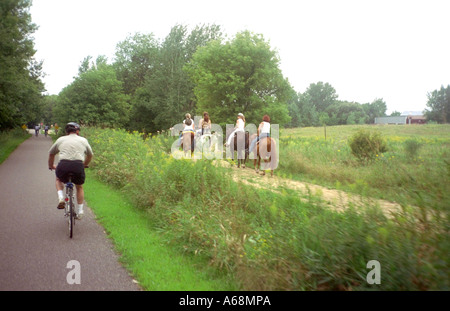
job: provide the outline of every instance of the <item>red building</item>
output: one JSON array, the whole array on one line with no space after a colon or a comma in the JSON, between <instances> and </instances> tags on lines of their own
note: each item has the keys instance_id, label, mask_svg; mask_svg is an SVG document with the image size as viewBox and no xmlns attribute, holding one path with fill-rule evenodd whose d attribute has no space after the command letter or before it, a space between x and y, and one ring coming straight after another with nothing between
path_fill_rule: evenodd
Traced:
<instances>
[{"instance_id":1,"label":"red building","mask_svg":"<svg viewBox=\"0 0 450 311\"><path fill-rule=\"evenodd\" d=\"M424 124L426 123L426 119L422 112L408 111L401 113L401 116L406 116L406 124Z\"/></svg>"}]
</instances>

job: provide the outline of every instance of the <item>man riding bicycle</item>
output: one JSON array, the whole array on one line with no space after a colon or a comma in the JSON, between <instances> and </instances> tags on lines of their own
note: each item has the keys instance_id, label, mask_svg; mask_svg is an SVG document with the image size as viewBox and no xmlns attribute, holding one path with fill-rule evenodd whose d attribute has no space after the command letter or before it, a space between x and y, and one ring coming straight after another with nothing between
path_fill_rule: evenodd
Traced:
<instances>
[{"instance_id":1,"label":"man riding bicycle","mask_svg":"<svg viewBox=\"0 0 450 311\"><path fill-rule=\"evenodd\" d=\"M80 127L77 123L71 122L66 125L65 130L67 135L58 138L49 151L48 165L50 170L56 169L56 186L59 202L57 209L64 209L65 205L63 189L64 189L64 184L69 181L69 174L73 174L72 181L76 186L78 209L77 216L80 220L84 213L83 207L84 199L84 191L82 186L85 181L85 169L93 158L93 151L86 138L79 136ZM57 166L54 165L55 156L59 153L59 162Z\"/></svg>"}]
</instances>

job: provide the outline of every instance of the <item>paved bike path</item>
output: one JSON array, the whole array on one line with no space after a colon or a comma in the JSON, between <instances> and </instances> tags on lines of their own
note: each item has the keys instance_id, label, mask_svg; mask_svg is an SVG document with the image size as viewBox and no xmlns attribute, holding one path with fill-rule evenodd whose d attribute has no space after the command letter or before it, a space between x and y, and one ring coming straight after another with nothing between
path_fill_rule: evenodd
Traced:
<instances>
[{"instance_id":1,"label":"paved bike path","mask_svg":"<svg viewBox=\"0 0 450 311\"><path fill-rule=\"evenodd\" d=\"M57 210L57 198L54 172L47 170L48 151L52 143L51 138L40 134L38 137L32 136L19 146L0 166L0 290L19 291L62 291L79 290L102 291L139 290L139 288L118 261L118 255L114 252L112 244L95 218L89 207L85 205L85 215L82 220L76 222L73 239L68 238L68 226L62 210ZM80 284L69 284L67 280L76 280L79 275ZM68 262L73 260L79 262L79 270Z\"/></svg>"}]
</instances>

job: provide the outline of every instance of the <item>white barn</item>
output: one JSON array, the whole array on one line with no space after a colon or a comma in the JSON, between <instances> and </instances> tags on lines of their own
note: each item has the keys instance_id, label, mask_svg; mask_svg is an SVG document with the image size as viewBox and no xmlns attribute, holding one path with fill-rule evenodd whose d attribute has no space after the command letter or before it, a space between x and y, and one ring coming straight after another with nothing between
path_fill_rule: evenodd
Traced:
<instances>
[{"instance_id":1,"label":"white barn","mask_svg":"<svg viewBox=\"0 0 450 311\"><path fill-rule=\"evenodd\" d=\"M407 118L407 116L388 116L386 117L376 117L375 120L375 124L406 124Z\"/></svg>"}]
</instances>

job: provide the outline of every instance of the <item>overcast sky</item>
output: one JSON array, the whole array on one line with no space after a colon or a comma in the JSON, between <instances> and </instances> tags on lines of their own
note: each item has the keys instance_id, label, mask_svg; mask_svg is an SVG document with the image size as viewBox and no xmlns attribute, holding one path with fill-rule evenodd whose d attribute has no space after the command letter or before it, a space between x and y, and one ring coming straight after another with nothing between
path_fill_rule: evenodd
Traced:
<instances>
[{"instance_id":1,"label":"overcast sky","mask_svg":"<svg viewBox=\"0 0 450 311\"><path fill-rule=\"evenodd\" d=\"M303 93L311 83L328 82L335 88L339 99L365 103L381 97L387 103L388 113L395 111L420 111L426 108L427 93L450 84L450 0L425 0L421 1L385 0L368 1L364 0L231 0L224 1L206 0L34 0L31 9L32 21L40 27L34 35L36 59L44 61L43 70L47 75L44 80L48 94L57 94L73 81L82 60L87 56L105 55L112 63L117 43L137 32L152 33L159 39L164 39L174 25L180 24L192 27L203 24L219 24L228 37L232 37L238 32L246 30L261 34L278 53L281 60L280 68L295 90Z\"/></svg>"}]
</instances>

